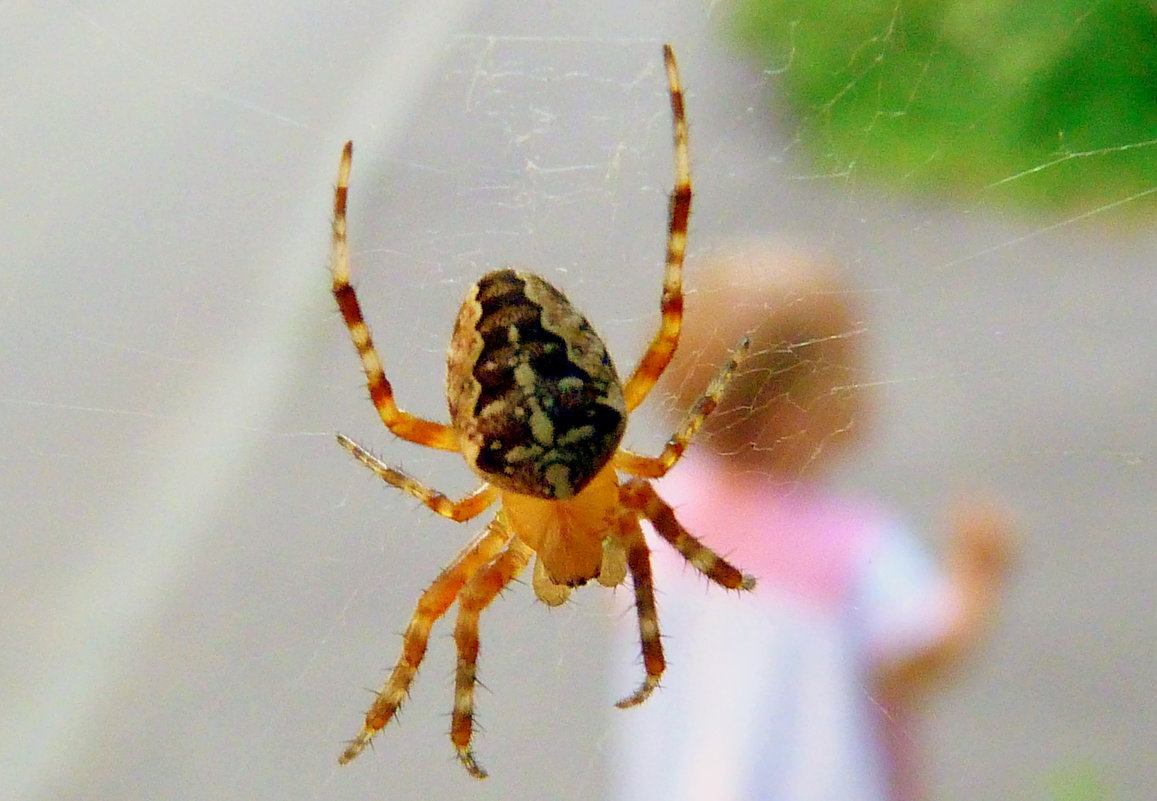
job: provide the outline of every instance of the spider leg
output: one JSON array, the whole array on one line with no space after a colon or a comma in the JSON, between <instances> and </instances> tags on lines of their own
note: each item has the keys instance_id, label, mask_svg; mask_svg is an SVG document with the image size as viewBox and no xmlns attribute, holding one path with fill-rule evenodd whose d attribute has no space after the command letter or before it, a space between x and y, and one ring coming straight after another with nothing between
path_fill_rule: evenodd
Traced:
<instances>
[{"instance_id":1,"label":"spider leg","mask_svg":"<svg viewBox=\"0 0 1157 801\"><path fill-rule=\"evenodd\" d=\"M634 693L616 703L617 708L624 709L642 703L658 686L666 664L661 642L657 611L654 595L653 577L650 554L636 515L628 513L620 517L619 534L626 552L627 564L632 578L645 674L644 681Z\"/></svg>"},{"instance_id":2,"label":"spider leg","mask_svg":"<svg viewBox=\"0 0 1157 801\"><path fill-rule=\"evenodd\" d=\"M688 412L658 457L647 457L622 448L616 452L613 461L615 468L645 478L661 478L681 458L691 440L699 430L707 417L714 411L736 370L748 351L750 340L746 338L741 341L727 361L710 382L705 392Z\"/></svg>"},{"instance_id":3,"label":"spider leg","mask_svg":"<svg viewBox=\"0 0 1157 801\"><path fill-rule=\"evenodd\" d=\"M473 708L477 661L479 650L479 621L481 613L509 583L525 568L534 552L529 546L514 536L505 550L476 572L459 593L457 618L454 633L458 654L455 685L455 699L451 727L451 739L457 750L459 760L471 775L479 779L486 778L487 773L476 761L470 746L473 733Z\"/></svg>"},{"instance_id":4,"label":"spider leg","mask_svg":"<svg viewBox=\"0 0 1157 801\"><path fill-rule=\"evenodd\" d=\"M648 481L638 478L627 480L621 487L621 497L624 505L636 510L639 515L651 522L656 532L673 547L697 570L712 581L728 589L752 590L757 580L749 574L743 573L729 562L702 543L685 529L676 518L672 507L661 498Z\"/></svg>"},{"instance_id":5,"label":"spider leg","mask_svg":"<svg viewBox=\"0 0 1157 801\"><path fill-rule=\"evenodd\" d=\"M459 500L452 500L442 493L428 487L402 471L388 466L361 446L340 433L337 438L340 445L385 482L419 499L426 506L435 512L456 522L462 522L472 519L488 508L499 495L499 490L486 482Z\"/></svg>"},{"instance_id":6,"label":"spider leg","mask_svg":"<svg viewBox=\"0 0 1157 801\"><path fill-rule=\"evenodd\" d=\"M627 555L627 564L632 576L645 671L644 681L633 694L617 702L618 708L627 708L643 702L659 684L665 665L654 593L650 554L638 522L638 516L650 521L659 535L677 549L690 564L710 579L727 588L749 590L754 588L756 581L754 577L744 574L704 545L684 529L674 516L673 509L662 500L646 480L634 477L619 488L622 505L635 512L620 518L619 533Z\"/></svg>"},{"instance_id":7,"label":"spider leg","mask_svg":"<svg viewBox=\"0 0 1157 801\"><path fill-rule=\"evenodd\" d=\"M382 363L376 351L369 328L364 319L356 293L350 282L349 257L346 210L353 143L347 142L343 149L334 196L330 266L332 274L332 291L354 345L361 360L371 399L382 421L396 436L428 447L451 451L460 451L457 434L451 426L421 418L399 409L394 401L392 387L385 375Z\"/></svg>"},{"instance_id":8,"label":"spider leg","mask_svg":"<svg viewBox=\"0 0 1157 801\"><path fill-rule=\"evenodd\" d=\"M462 589L473 576L504 549L511 536L505 527L496 519L453 560L421 595L403 637L402 652L390 675L367 712L362 730L350 743L339 759L339 764L346 764L357 756L369 743L375 734L388 724L401 705L424 657L431 628L453 603Z\"/></svg>"},{"instance_id":9,"label":"spider leg","mask_svg":"<svg viewBox=\"0 0 1157 801\"><path fill-rule=\"evenodd\" d=\"M640 405L668 365L678 344L683 311L682 274L692 196L688 148L688 131L685 117L684 102L675 56L670 45L664 45L664 59L672 111L673 127L675 176L668 207L668 237L664 281L661 302L661 326L645 353L624 386L624 396L628 411L632 411Z\"/></svg>"}]
</instances>

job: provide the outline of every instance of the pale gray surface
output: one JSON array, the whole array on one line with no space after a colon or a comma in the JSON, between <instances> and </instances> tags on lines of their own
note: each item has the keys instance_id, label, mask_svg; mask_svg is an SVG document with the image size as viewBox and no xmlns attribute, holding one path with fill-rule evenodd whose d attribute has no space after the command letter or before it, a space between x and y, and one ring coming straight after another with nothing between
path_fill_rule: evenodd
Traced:
<instances>
[{"instance_id":1,"label":"pale gray surface","mask_svg":"<svg viewBox=\"0 0 1157 801\"><path fill-rule=\"evenodd\" d=\"M828 248L866 290L883 388L874 448L852 476L908 510L932 532L953 490L995 485L1026 527L1022 564L994 647L938 705L927 729L934 798L1040 798L1053 772L1098 770L1119 799L1141 799L1157 782L1154 626L1154 237L1122 229L1014 219L976 203L964 209L891 199L849 177L815 178L795 159L787 124L775 130L764 112L769 79L737 63L719 42L720 8L692 3L551 5L533 15L522 2L464 2L431 16L421 3L280 4L4 3L0 16L0 232L6 253L0 302L6 352L0 381L5 567L0 589L0 796L5 798L572 799L599 797L612 701L628 688L607 687L604 659L612 617L595 589L568 608L547 611L519 586L484 617L480 757L494 777L479 785L457 768L443 734L451 701L449 625L438 632L402 723L347 769L333 763L395 651L414 597L473 530L439 520L375 482L331 442L338 428L448 491L471 484L459 461L394 443L375 419L326 288L327 203L341 140L357 140L351 220L356 275L403 404L441 418L441 351L457 303L474 275L509 260L539 270L568 289L628 365L655 321L670 157L658 42L675 42L687 84L697 198L690 263L732 237L771 234ZM635 447L655 449L663 433L651 423L628 435Z\"/></svg>"}]
</instances>

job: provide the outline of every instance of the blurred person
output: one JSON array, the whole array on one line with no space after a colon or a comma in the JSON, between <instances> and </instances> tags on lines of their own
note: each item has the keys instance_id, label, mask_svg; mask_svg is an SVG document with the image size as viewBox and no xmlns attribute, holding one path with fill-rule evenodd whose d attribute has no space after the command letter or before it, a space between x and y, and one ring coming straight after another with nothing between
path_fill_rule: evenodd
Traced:
<instances>
[{"instance_id":1,"label":"blurred person","mask_svg":"<svg viewBox=\"0 0 1157 801\"><path fill-rule=\"evenodd\" d=\"M712 801L911 801L919 796L913 763L912 713L976 646L994 616L1009 562L1011 526L997 507L977 500L962 504L950 517L950 541L943 564L936 563L913 533L874 502L826 488L825 477L870 426L871 408L862 380L865 335L853 292L830 268L814 259L756 243L717 259L697 272L700 290L688 296L681 345L667 376L674 413L689 409L740 337L751 337L751 349L723 398L679 464L658 485L687 530L759 581L753 594L720 593L666 548L654 548L660 621L670 664L659 691L642 707L615 713L612 798Z\"/></svg>"}]
</instances>

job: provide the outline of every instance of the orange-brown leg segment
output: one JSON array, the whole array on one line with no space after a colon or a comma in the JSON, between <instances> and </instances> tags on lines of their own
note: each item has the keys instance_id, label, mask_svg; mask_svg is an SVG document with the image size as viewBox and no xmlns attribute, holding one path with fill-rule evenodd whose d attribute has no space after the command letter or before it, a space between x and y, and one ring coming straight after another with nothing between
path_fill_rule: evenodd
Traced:
<instances>
[{"instance_id":1,"label":"orange-brown leg segment","mask_svg":"<svg viewBox=\"0 0 1157 801\"><path fill-rule=\"evenodd\" d=\"M614 465L617 469L645 478L661 478L681 458L691 440L700 429L708 415L713 412L736 370L748 351L750 340L746 338L741 341L728 360L713 378L705 392L688 412L658 457L647 457L622 448L614 455Z\"/></svg>"},{"instance_id":2,"label":"orange-brown leg segment","mask_svg":"<svg viewBox=\"0 0 1157 801\"><path fill-rule=\"evenodd\" d=\"M442 493L428 487L402 471L388 466L361 446L340 433L337 438L340 445L387 483L402 490L415 497L434 512L457 522L463 522L474 518L490 506L499 495L499 491L491 485L484 483L469 494L455 502Z\"/></svg>"},{"instance_id":3,"label":"orange-brown leg segment","mask_svg":"<svg viewBox=\"0 0 1157 801\"><path fill-rule=\"evenodd\" d=\"M623 504L637 511L640 516L651 522L656 532L673 547L696 569L710 580L728 589L750 590L755 587L756 579L749 574L745 574L698 540L679 523L671 506L659 496L649 482L643 479L635 478L624 483L620 490Z\"/></svg>"},{"instance_id":4,"label":"orange-brown leg segment","mask_svg":"<svg viewBox=\"0 0 1157 801\"><path fill-rule=\"evenodd\" d=\"M486 778L487 774L476 761L470 746L473 733L473 704L479 643L479 621L481 613L495 598L526 566L534 553L532 549L515 537L504 551L477 572L460 592L458 600L459 606L454 634L458 655L456 674L454 707L451 726L451 739L457 750L459 760L472 775L479 779Z\"/></svg>"},{"instance_id":5,"label":"orange-brown leg segment","mask_svg":"<svg viewBox=\"0 0 1157 801\"><path fill-rule=\"evenodd\" d=\"M385 375L383 366L374 346L370 331L364 319L356 293L350 283L349 258L346 211L352 154L352 142L347 142L343 149L335 191L332 224L332 240L330 260L333 294L363 366L371 399L383 423L396 435L404 439L433 448L452 451L459 451L458 439L453 427L424 419L403 411L396 406L391 385Z\"/></svg>"},{"instance_id":6,"label":"orange-brown leg segment","mask_svg":"<svg viewBox=\"0 0 1157 801\"><path fill-rule=\"evenodd\" d=\"M669 45L664 45L664 59L672 111L675 167L674 185L669 198L668 240L663 290L661 300L661 321L660 328L624 386L625 404L631 412L640 405L668 365L678 344L683 311L682 270L685 255L688 225L692 202L692 189L689 164L688 137L683 95L674 53Z\"/></svg>"},{"instance_id":7,"label":"orange-brown leg segment","mask_svg":"<svg viewBox=\"0 0 1157 801\"><path fill-rule=\"evenodd\" d=\"M645 674L644 681L633 694L617 702L616 707L623 709L643 703L658 685L665 668L665 659L661 642L657 611L654 595L653 576L649 550L635 515L629 513L620 518L619 532L627 557L627 565L632 578Z\"/></svg>"},{"instance_id":8,"label":"orange-brown leg segment","mask_svg":"<svg viewBox=\"0 0 1157 801\"><path fill-rule=\"evenodd\" d=\"M350 743L339 759L339 763L346 764L357 756L370 742L374 735L389 723L408 694L408 690L424 657L431 628L453 603L464 586L488 563L503 550L510 538L506 529L496 519L448 565L421 596L404 634L402 652L393 670L366 714L363 728Z\"/></svg>"}]
</instances>

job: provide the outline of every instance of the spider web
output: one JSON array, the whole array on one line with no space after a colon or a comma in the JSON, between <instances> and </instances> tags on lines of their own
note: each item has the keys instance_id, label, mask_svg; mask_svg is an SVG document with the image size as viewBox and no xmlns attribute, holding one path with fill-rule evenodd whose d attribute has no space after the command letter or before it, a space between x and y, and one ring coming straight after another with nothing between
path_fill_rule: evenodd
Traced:
<instances>
[{"instance_id":1,"label":"spider web","mask_svg":"<svg viewBox=\"0 0 1157 801\"><path fill-rule=\"evenodd\" d=\"M415 597L476 528L439 520L359 470L331 440L336 428L449 494L473 483L460 460L392 441L366 401L353 354L326 291L328 193L342 140L356 139L350 206L354 280L403 407L443 420L442 359L450 323L467 286L481 271L507 263L539 272L565 290L602 333L625 373L657 323L667 195L671 181L670 122L658 44L675 43L687 95L695 195L687 273L736 242L760 236L829 254L855 288L872 357L863 380L875 397L867 444L833 479L883 497L940 546L944 506L963 488L992 487L1023 525L1021 561L996 638L910 736L927 754L926 782L933 798L986 797L1138 797L1157 780L1144 746L1155 736L1152 519L1154 239L1111 213L1134 202L1136 189L1058 217L1008 213L984 193L953 203L876 184L853 159L817 169L801 138L820 114L785 115L781 90L793 62L762 72L724 47L724 7L691 2L534 11L506 2L449 5L436 19L418 3L212 4L194 9L65 2L0 6L0 66L18 79L0 88L1 225L11 256L0 287L0 314L7 336L3 386L5 550L0 795L12 798L589 798L604 793L619 687L611 644L629 593L585 589L566 607L547 611L519 584L483 616L478 756L493 778L479 785L456 766L444 734L452 701L450 623L437 628L411 700L372 752L339 770L335 758L392 661ZM656 453L668 432L675 399L661 389L632 421L627 446ZM1062 24L1070 36L1090 23L1079 13ZM672 671L690 661L672 641ZM1054 163L1044 156L1012 183Z\"/></svg>"}]
</instances>

